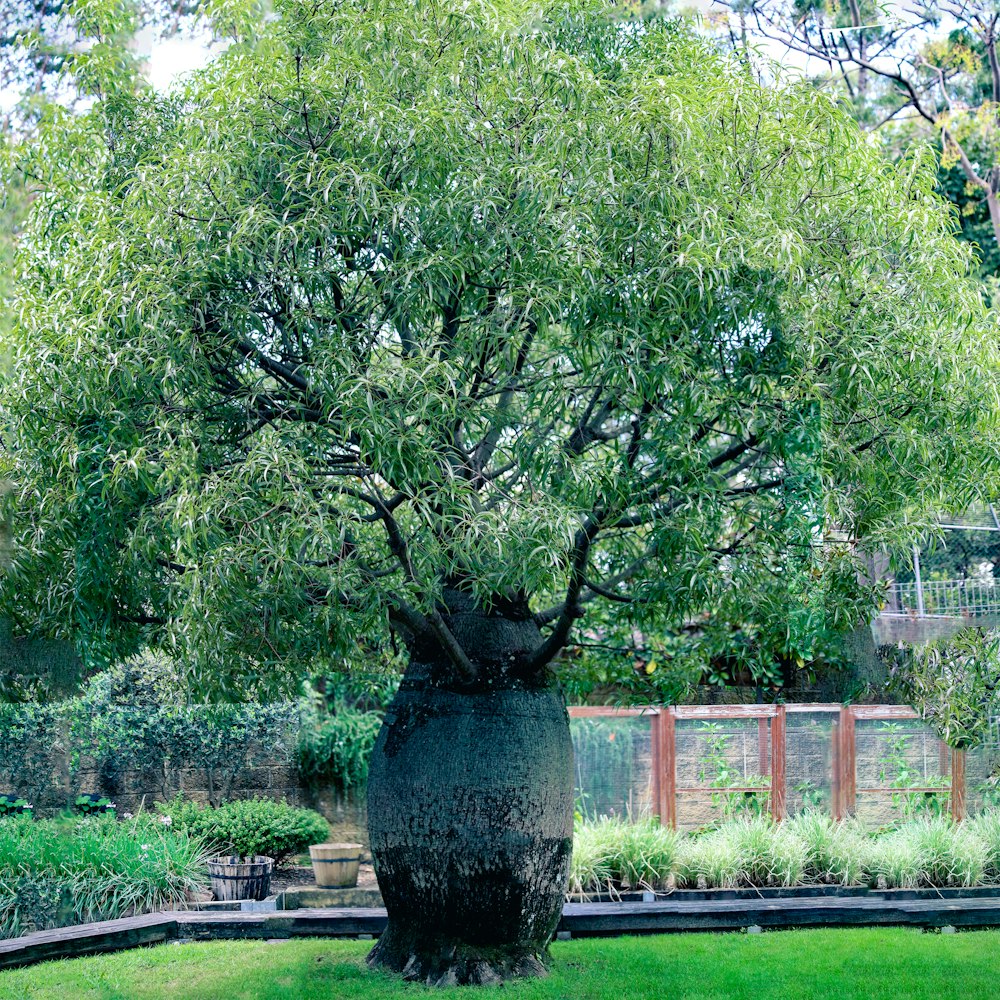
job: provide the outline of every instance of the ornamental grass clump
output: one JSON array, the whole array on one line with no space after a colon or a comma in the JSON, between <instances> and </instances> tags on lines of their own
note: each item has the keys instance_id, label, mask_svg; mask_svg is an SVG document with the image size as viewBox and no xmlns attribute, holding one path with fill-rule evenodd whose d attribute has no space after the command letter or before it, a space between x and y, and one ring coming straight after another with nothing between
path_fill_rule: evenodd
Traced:
<instances>
[{"instance_id":1,"label":"ornamental grass clump","mask_svg":"<svg viewBox=\"0 0 1000 1000\"><path fill-rule=\"evenodd\" d=\"M946 818L922 818L873 837L855 820L837 821L821 813L807 812L778 824L765 816L732 820L702 834L681 836L650 821L636 825L606 816L595 822L577 823L569 891L576 894L631 888L717 889L780 887L804 885L870 886L874 888L903 889L973 886L1000 882L1000 814L988 814L959 825Z\"/></svg>"},{"instance_id":2,"label":"ornamental grass clump","mask_svg":"<svg viewBox=\"0 0 1000 1000\"><path fill-rule=\"evenodd\" d=\"M869 881L874 885L886 888L917 888L982 885L987 863L988 849L986 842L972 826L957 825L945 818L927 818L912 821L874 841L869 860Z\"/></svg>"},{"instance_id":3,"label":"ornamental grass clump","mask_svg":"<svg viewBox=\"0 0 1000 1000\"><path fill-rule=\"evenodd\" d=\"M677 888L719 888L783 886L795 885L801 882L807 855L806 844L795 832L765 817L750 817L732 821L700 837L684 841L680 847L676 879Z\"/></svg>"},{"instance_id":4,"label":"ornamental grass clump","mask_svg":"<svg viewBox=\"0 0 1000 1000\"><path fill-rule=\"evenodd\" d=\"M679 836L675 831L661 825L654 820L645 820L637 823L622 823L624 833L618 853L613 859L620 881L633 889L664 889L675 865Z\"/></svg>"},{"instance_id":5,"label":"ornamental grass clump","mask_svg":"<svg viewBox=\"0 0 1000 1000\"><path fill-rule=\"evenodd\" d=\"M697 838L686 838L680 842L675 872L676 888L693 889L736 888L740 883L741 865L735 838L730 835L726 827Z\"/></svg>"},{"instance_id":6,"label":"ornamental grass clump","mask_svg":"<svg viewBox=\"0 0 1000 1000\"><path fill-rule=\"evenodd\" d=\"M801 883L807 853L805 843L793 830L766 817L747 817L726 825L725 834L732 839L735 853L739 861L739 880L741 884L753 887L778 886L791 886Z\"/></svg>"},{"instance_id":7,"label":"ornamental grass clump","mask_svg":"<svg viewBox=\"0 0 1000 1000\"><path fill-rule=\"evenodd\" d=\"M666 887L676 860L679 834L649 819L634 823L615 817L603 816L592 822L576 823L568 893L572 895L586 895L602 892L614 893L621 889L654 889Z\"/></svg>"},{"instance_id":8,"label":"ornamental grass clump","mask_svg":"<svg viewBox=\"0 0 1000 1000\"><path fill-rule=\"evenodd\" d=\"M207 851L200 838L172 834L158 821L144 815L128 822L118 822L114 816L94 816L81 819L62 819L33 822L28 818L11 818L0 822L0 937L11 937L42 929L117 918L177 905L194 893L208 887Z\"/></svg>"},{"instance_id":9,"label":"ornamental grass clump","mask_svg":"<svg viewBox=\"0 0 1000 1000\"><path fill-rule=\"evenodd\" d=\"M990 883L1000 883L1000 812L990 810L967 822L967 827L975 833L984 844L984 880Z\"/></svg>"},{"instance_id":10,"label":"ornamental grass clump","mask_svg":"<svg viewBox=\"0 0 1000 1000\"><path fill-rule=\"evenodd\" d=\"M837 821L825 813L807 811L787 821L785 826L799 837L805 845L805 853L802 881L808 883L854 886L865 884L871 841L857 823Z\"/></svg>"},{"instance_id":11,"label":"ornamental grass clump","mask_svg":"<svg viewBox=\"0 0 1000 1000\"><path fill-rule=\"evenodd\" d=\"M614 870L611 862L617 851L617 842L622 832L607 816L593 822L578 821L575 825L568 888L569 895L583 896L610 890L614 883Z\"/></svg>"}]
</instances>

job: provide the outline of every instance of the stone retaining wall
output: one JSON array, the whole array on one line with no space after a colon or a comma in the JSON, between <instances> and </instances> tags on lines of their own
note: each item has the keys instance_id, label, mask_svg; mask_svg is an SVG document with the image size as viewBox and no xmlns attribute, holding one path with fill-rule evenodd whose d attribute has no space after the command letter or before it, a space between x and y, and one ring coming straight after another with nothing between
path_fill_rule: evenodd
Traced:
<instances>
[{"instance_id":1,"label":"stone retaining wall","mask_svg":"<svg viewBox=\"0 0 1000 1000\"><path fill-rule=\"evenodd\" d=\"M0 793L24 797L32 804L35 816L46 817L66 809L81 792L108 796L116 805L119 816L171 800L179 793L192 802L218 805L221 801L259 797L286 800L289 804L316 809L331 823L333 839L367 842L366 821L363 795L342 796L330 789L312 789L302 781L292 755L296 734L289 732L269 743L257 742L247 747L240 760L226 762L222 767L162 765L145 768L116 768L114 758L99 760L75 750L64 726L60 726L46 734L49 743L45 752L27 768L22 760L0 760Z\"/></svg>"}]
</instances>

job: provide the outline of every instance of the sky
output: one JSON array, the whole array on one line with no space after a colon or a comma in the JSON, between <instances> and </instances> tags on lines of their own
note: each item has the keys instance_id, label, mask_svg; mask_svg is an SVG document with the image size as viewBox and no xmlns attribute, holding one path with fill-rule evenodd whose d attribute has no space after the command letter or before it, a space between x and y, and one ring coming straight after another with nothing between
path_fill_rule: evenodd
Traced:
<instances>
[{"instance_id":1,"label":"sky","mask_svg":"<svg viewBox=\"0 0 1000 1000\"><path fill-rule=\"evenodd\" d=\"M163 91L180 78L204 65L212 52L211 39L207 31L193 35L186 33L167 39L158 38L154 32L144 30L133 40L133 48L147 59L147 77L156 90ZM811 72L809 61L776 44L765 44L764 48L768 55L782 65L794 75ZM726 9L721 0L676 0L676 5L687 11L703 15L717 16ZM16 103L17 95L13 90L0 91L0 116ZM898 6L890 2L887 9L892 10Z\"/></svg>"},{"instance_id":2,"label":"sky","mask_svg":"<svg viewBox=\"0 0 1000 1000\"><path fill-rule=\"evenodd\" d=\"M182 35L167 39L156 38L153 32L142 31L134 40L133 48L147 59L147 78L156 90L164 91L175 81L203 65L209 57L211 49L210 38L207 33ZM16 88L0 89L0 117L13 108L20 96Z\"/></svg>"},{"instance_id":3,"label":"sky","mask_svg":"<svg viewBox=\"0 0 1000 1000\"><path fill-rule=\"evenodd\" d=\"M180 35L167 39L156 39L148 32L142 32L134 44L139 52L147 56L147 77L154 88L159 91L165 90L175 81L205 64L209 57L211 48L209 35L206 31L195 35Z\"/></svg>"}]
</instances>

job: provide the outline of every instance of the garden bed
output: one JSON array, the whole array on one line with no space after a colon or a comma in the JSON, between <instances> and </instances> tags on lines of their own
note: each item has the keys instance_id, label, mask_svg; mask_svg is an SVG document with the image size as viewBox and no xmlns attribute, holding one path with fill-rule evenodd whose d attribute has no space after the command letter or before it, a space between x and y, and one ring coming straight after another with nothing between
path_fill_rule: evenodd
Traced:
<instances>
[{"instance_id":1,"label":"garden bed","mask_svg":"<svg viewBox=\"0 0 1000 1000\"><path fill-rule=\"evenodd\" d=\"M584 896L568 893L566 902L595 903L632 903L674 901L696 901L825 898L865 898L889 901L946 899L1000 899L1000 886L951 887L902 889L883 889L859 886L812 885L799 885L786 887L760 887L717 889L677 889L669 891L624 891L617 893L601 893Z\"/></svg>"},{"instance_id":2,"label":"garden bed","mask_svg":"<svg viewBox=\"0 0 1000 1000\"><path fill-rule=\"evenodd\" d=\"M751 899L765 892L787 890L789 895L826 894L840 890L863 894L892 890L930 890L933 896L949 890L969 890L984 898L1000 889L1000 813L993 812L957 824L944 817L922 817L872 834L855 821L839 822L821 813L804 813L778 824L763 816L734 819L698 834L683 835L650 821L630 823L612 817L576 824L569 884L571 898L594 899L603 895L620 899L622 890L661 892L745 891Z\"/></svg>"},{"instance_id":3,"label":"garden bed","mask_svg":"<svg viewBox=\"0 0 1000 1000\"><path fill-rule=\"evenodd\" d=\"M1000 898L881 898L879 893L865 898L807 897L695 900L672 897L654 902L565 904L557 935L560 939L705 931L754 931L812 927L905 926L935 931L1000 927ZM384 930L387 918L383 908L301 909L283 912L165 912L112 921L42 931L0 942L0 969L29 965L46 960L122 950L166 941L276 939L311 937L375 938Z\"/></svg>"}]
</instances>

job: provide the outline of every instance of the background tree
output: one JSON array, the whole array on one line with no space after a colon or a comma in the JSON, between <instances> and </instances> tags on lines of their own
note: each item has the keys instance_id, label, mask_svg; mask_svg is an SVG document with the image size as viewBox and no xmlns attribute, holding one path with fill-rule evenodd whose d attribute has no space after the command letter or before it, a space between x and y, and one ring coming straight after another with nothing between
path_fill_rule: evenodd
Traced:
<instances>
[{"instance_id":1,"label":"background tree","mask_svg":"<svg viewBox=\"0 0 1000 1000\"><path fill-rule=\"evenodd\" d=\"M991 259L1000 238L1000 92L1000 10L992 0L937 0L913 7L897 5L881 6L868 0L836 0L832 4L815 0L720 0L720 6L730 7L744 32L741 42L759 38L787 50L795 63L808 66L810 72L823 72L853 106L857 117L869 128L881 128L917 118L941 138L945 167L954 167L963 179L961 199L979 199L985 203L991 239L982 243L984 255Z\"/></svg>"},{"instance_id":2,"label":"background tree","mask_svg":"<svg viewBox=\"0 0 1000 1000\"><path fill-rule=\"evenodd\" d=\"M949 745L960 749L995 744L1000 696L997 691L1000 662L1000 633L994 630L968 628L951 637L919 648L888 651L890 682L899 694L916 707Z\"/></svg>"},{"instance_id":3,"label":"background tree","mask_svg":"<svg viewBox=\"0 0 1000 1000\"><path fill-rule=\"evenodd\" d=\"M196 0L0 0L0 108L4 109L0 132L20 131L34 123L47 104L54 101L68 107L106 93L109 87L136 86L143 71L143 59L135 43L142 31L164 37L195 26L208 5Z\"/></svg>"},{"instance_id":4,"label":"background tree","mask_svg":"<svg viewBox=\"0 0 1000 1000\"><path fill-rule=\"evenodd\" d=\"M92 663L160 646L188 665L193 684L223 697L249 697L300 682L312 662L390 638L406 649L409 665L374 752L369 789L370 841L390 921L370 960L429 982L482 981L535 972L560 911L573 822L568 722L548 667L602 604L614 605L631 628L680 629L695 616L740 621L748 582L769 577L816 600L828 620L849 622L860 602L851 539L889 541L942 495L961 500L981 488L988 470L969 437L995 434L997 360L966 250L952 238L947 206L934 195L934 159L919 151L890 167L846 115L808 88L765 91L671 21L607 16L606 4L346 2L333 6L278 5L278 18L172 98L119 93L83 117L54 120L24 157L36 198L21 251L13 366L0 395L15 550L0 596L11 617L73 638ZM761 612L779 628L787 603L776 599Z\"/></svg>"}]
</instances>

